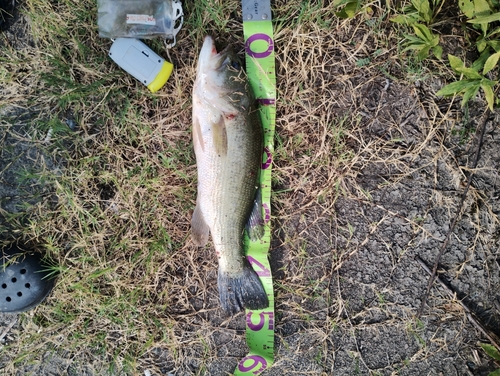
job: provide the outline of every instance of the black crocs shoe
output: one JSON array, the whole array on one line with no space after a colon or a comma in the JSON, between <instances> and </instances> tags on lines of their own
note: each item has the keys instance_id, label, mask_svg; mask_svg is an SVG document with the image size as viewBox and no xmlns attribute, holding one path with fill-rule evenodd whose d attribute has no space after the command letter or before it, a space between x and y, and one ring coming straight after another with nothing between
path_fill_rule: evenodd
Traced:
<instances>
[{"instance_id":1,"label":"black crocs shoe","mask_svg":"<svg viewBox=\"0 0 500 376\"><path fill-rule=\"evenodd\" d=\"M12 23L14 18L14 13L16 5L16 1L14 0L0 0L0 31L4 31L8 29Z\"/></svg>"},{"instance_id":2,"label":"black crocs shoe","mask_svg":"<svg viewBox=\"0 0 500 376\"><path fill-rule=\"evenodd\" d=\"M25 311L30 309L42 302L51 290L54 284L54 279L49 277L50 272L43 263L39 254L29 254L24 252L15 246L0 251L0 312L16 313Z\"/></svg>"}]
</instances>

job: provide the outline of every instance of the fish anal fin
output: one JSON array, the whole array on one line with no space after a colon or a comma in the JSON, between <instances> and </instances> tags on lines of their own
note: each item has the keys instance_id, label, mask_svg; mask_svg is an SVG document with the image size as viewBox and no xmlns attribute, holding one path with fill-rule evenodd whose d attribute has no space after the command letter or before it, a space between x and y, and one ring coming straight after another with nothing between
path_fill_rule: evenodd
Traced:
<instances>
[{"instance_id":1,"label":"fish anal fin","mask_svg":"<svg viewBox=\"0 0 500 376\"><path fill-rule=\"evenodd\" d=\"M250 240L255 241L261 239L263 236L265 231L264 224L264 220L262 212L262 197L260 187L256 192L255 198L250 215L247 222L246 227L247 232Z\"/></svg>"},{"instance_id":2,"label":"fish anal fin","mask_svg":"<svg viewBox=\"0 0 500 376\"><path fill-rule=\"evenodd\" d=\"M191 224L192 232L192 238L194 242L197 246L205 246L208 241L209 233L209 227L206 223L199 205L197 201L197 204L193 213Z\"/></svg>"}]
</instances>

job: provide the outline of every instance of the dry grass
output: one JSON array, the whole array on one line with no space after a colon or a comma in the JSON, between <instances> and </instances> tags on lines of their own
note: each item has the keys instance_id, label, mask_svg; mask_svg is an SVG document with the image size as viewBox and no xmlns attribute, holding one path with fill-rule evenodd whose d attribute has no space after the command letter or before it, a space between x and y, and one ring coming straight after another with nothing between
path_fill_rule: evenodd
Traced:
<instances>
[{"instance_id":1,"label":"dry grass","mask_svg":"<svg viewBox=\"0 0 500 376\"><path fill-rule=\"evenodd\" d=\"M36 144L38 170L23 177L32 187L42 187L38 198L18 213L0 212L7 220L0 227L4 243L15 241L39 246L60 272L53 294L39 307L22 315L4 349L4 373L31 372L52 351L70 362L76 373L142 374L146 368L158 373L170 371L180 374L226 374L246 354L243 315L230 320L221 316L216 289L216 261L210 248L199 250L190 242L190 220L195 198L195 167L190 135L191 115L191 91L197 52L204 34L214 34L220 44L233 43L242 51L238 1L185 2L186 23L171 54L176 69L164 89L154 95L119 69L106 57L110 42L97 37L95 1L57 2L27 0L24 6L34 43L21 45L2 40L0 78L3 87L0 106L10 109L0 124L15 145ZM456 202L448 189L459 190L465 174L450 142L450 132L462 119L453 102L440 103L426 90L408 84L439 74L449 74L441 63L416 63L410 57L402 63L397 32L388 21L385 3L370 2L371 12L363 12L351 21L337 18L332 5L294 0L274 2L278 89L278 109L273 191L274 239L272 253L278 314L276 374L384 374L429 359L447 348L431 319L424 324L414 318L416 303L391 282L422 243L439 240L443 235L424 220L436 205L453 213ZM404 207L405 196L381 201L380 197L422 175L427 177L419 189L430 194L424 206L412 211ZM450 299L436 291L432 309L448 312L442 315L462 328L461 312L449 309ZM488 233L498 228L498 219L489 201L474 190L474 200L483 201L488 209ZM390 365L376 366L380 354L360 345L359 338L389 352ZM492 238L479 230L482 220L475 218L477 233L471 248ZM457 343L468 342L474 334L452 327ZM355 270L372 256L370 264L387 265L387 269ZM413 285L424 286L426 275L417 266ZM165 56L161 41L151 41L150 46ZM389 346L391 335L397 349L408 343L403 355ZM451 183L441 190L442 168ZM402 230L397 245L388 230ZM69 130L68 121L78 127Z\"/></svg>"}]
</instances>

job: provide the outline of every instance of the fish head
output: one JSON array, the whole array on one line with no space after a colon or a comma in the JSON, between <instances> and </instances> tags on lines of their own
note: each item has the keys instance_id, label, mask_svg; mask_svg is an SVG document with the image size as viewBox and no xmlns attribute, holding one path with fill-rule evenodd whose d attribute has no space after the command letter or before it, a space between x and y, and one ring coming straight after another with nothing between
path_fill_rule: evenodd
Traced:
<instances>
[{"instance_id":1,"label":"fish head","mask_svg":"<svg viewBox=\"0 0 500 376\"><path fill-rule=\"evenodd\" d=\"M209 36L206 36L199 56L197 68L197 76L193 91L194 94L199 96L204 100L225 112L237 109L248 108L250 105L249 93L246 74L243 69L242 62L234 51L231 46L228 46L218 53L213 38Z\"/></svg>"}]
</instances>

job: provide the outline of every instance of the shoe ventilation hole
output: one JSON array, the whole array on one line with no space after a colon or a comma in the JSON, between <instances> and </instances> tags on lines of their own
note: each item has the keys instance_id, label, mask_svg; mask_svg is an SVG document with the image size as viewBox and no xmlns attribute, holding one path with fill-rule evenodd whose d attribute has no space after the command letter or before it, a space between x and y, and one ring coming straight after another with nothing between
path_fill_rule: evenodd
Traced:
<instances>
[{"instance_id":1,"label":"shoe ventilation hole","mask_svg":"<svg viewBox=\"0 0 500 376\"><path fill-rule=\"evenodd\" d=\"M30 289L31 288L31 284L29 283L25 283L25 285L24 285L26 289ZM20 270L20 274L26 274L27 270L23 268L23 269ZM2 283L1 287L3 288L1 289L5 289L8 287L6 283ZM22 297L23 295L24 294L20 291L16 293L18 297ZM12 300L13 299L9 296L7 296L6 299L7 302L11 302ZM17 282L17 278L14 277L11 279L12 283L16 283Z\"/></svg>"}]
</instances>

